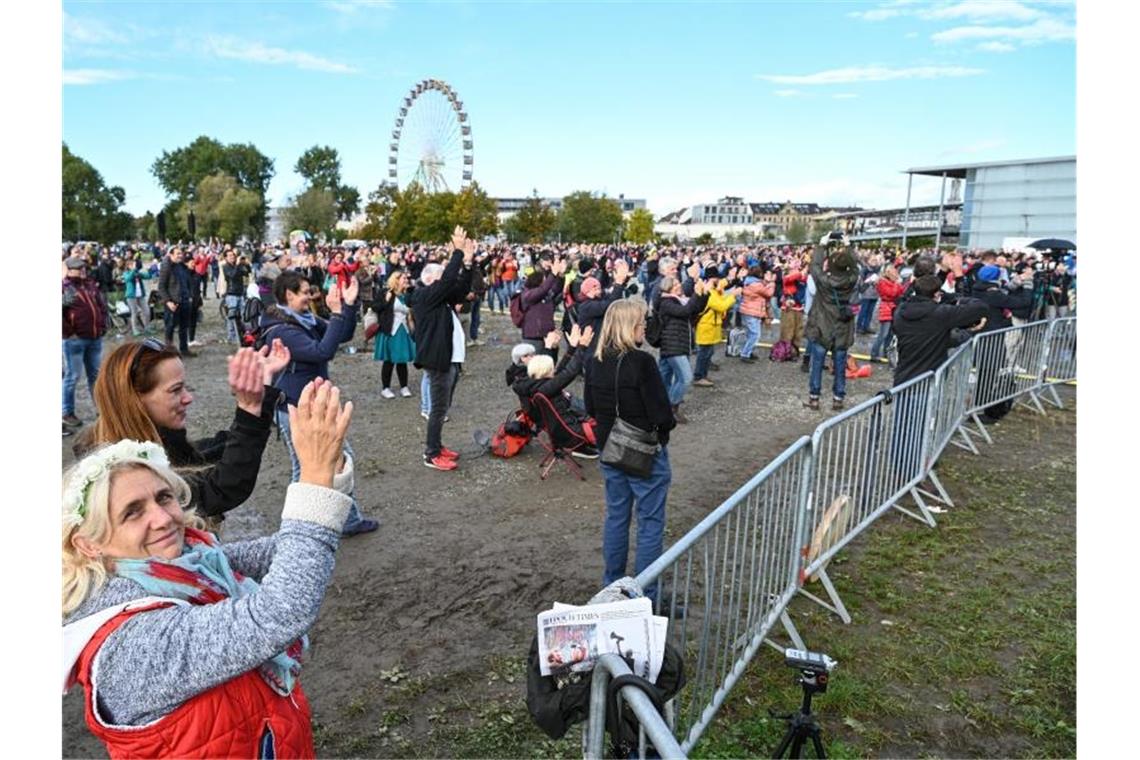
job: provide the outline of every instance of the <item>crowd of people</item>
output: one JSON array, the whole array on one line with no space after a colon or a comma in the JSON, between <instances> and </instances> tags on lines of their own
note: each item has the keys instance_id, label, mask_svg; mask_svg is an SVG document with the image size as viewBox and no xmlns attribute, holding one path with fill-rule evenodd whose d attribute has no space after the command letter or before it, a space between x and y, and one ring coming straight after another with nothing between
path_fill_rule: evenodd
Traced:
<instances>
[{"instance_id":1,"label":"crowd of people","mask_svg":"<svg viewBox=\"0 0 1140 760\"><path fill-rule=\"evenodd\" d=\"M519 332L504 379L531 433L544 433L570 456L596 460L604 481L603 583L627 575L631 523L636 517L634 574L662 555L671 469L669 446L692 388L712 387L721 362L756 363L765 328L774 342L768 358L797 361L807 375L806 408L820 410L825 371L831 371L831 410L845 408L847 355L860 333L874 337L870 356L878 360L892 337L898 342L897 384L939 365L960 337L1043 317L1064 316L1075 303L1074 263L1031 254L910 252L856 249L837 233L811 246L766 247L478 244L457 227L449 244L389 246L173 244L100 251L71 247L63 258L63 431L75 438L76 464L66 473L63 503L63 602L68 682L84 686L88 726L114 754L312 756L311 715L297 676L341 538L376 531L380 524L359 510L348 431L353 405L341 403L329 369L344 344L369 342L379 368L375 395L384 402L414 396L408 365L420 370L420 412L427 420L422 456L427 469L460 470L460 453L444 444L448 415L471 350L479 346L482 310L508 315ZM226 370L236 406L231 427L203 440L190 440L186 427L193 396L187 386L203 304L217 299L234 352ZM292 464L280 529L266 539L224 544L211 531L256 490L262 455L276 425ZM88 426L76 416L75 394L82 369L98 415ZM102 338L112 330L132 334L103 356ZM200 726L207 720L223 728L203 738ZM996 421L1008 410L994 407L985 416ZM669 589L646 589L655 600Z\"/></svg>"}]
</instances>

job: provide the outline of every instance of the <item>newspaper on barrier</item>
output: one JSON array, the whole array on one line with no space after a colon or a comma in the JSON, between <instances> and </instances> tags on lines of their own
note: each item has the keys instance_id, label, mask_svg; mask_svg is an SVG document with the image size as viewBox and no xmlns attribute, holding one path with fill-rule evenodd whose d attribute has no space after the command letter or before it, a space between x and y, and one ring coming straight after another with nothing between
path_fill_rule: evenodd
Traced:
<instances>
[{"instance_id":1,"label":"newspaper on barrier","mask_svg":"<svg viewBox=\"0 0 1140 760\"><path fill-rule=\"evenodd\" d=\"M652 603L647 597L611 603L577 606L556 603L553 609L540 613L537 617L540 672L545 676L559 676L592 670L601 654L614 653L633 662L633 673L654 682L662 666L668 619L652 615Z\"/></svg>"}]
</instances>

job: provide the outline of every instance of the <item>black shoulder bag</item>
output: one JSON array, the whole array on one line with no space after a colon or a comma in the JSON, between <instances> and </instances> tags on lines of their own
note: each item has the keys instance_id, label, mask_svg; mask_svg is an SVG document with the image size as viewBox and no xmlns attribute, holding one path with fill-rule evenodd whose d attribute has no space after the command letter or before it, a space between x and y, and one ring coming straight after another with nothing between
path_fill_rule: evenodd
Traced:
<instances>
[{"instance_id":1,"label":"black shoulder bag","mask_svg":"<svg viewBox=\"0 0 1140 760\"><path fill-rule=\"evenodd\" d=\"M615 402L616 418L600 457L602 463L612 466L634 477L645 478L651 474L656 456L660 451L660 445L656 431L645 431L623 420L620 415L619 384L621 361L625 358L623 353L619 358L615 374Z\"/></svg>"}]
</instances>

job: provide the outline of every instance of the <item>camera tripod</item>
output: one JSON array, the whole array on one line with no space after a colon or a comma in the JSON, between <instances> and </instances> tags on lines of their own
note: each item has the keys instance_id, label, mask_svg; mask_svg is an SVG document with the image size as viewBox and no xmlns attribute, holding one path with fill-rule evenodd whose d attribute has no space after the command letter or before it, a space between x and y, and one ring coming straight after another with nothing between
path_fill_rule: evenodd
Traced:
<instances>
[{"instance_id":1,"label":"camera tripod","mask_svg":"<svg viewBox=\"0 0 1140 760\"><path fill-rule=\"evenodd\" d=\"M803 688L803 701L799 711L791 714L779 715L770 710L772 717L786 720L789 725L773 757L778 758L801 758L804 744L810 738L817 758L827 758L821 739L821 728L811 711L811 704L814 693L825 691L828 677L826 673L819 674L804 670L797 681Z\"/></svg>"}]
</instances>

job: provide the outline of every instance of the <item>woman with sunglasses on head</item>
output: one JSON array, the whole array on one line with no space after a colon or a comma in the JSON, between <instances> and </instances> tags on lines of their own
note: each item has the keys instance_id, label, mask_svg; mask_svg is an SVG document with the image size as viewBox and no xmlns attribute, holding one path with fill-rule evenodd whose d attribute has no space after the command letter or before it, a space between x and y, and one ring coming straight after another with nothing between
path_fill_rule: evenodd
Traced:
<instances>
[{"instance_id":1,"label":"woman with sunglasses on head","mask_svg":"<svg viewBox=\"0 0 1140 760\"><path fill-rule=\"evenodd\" d=\"M155 443L126 440L96 450L65 474L62 517L63 690L77 683L83 687L86 725L113 757L282 757L315 757L310 708L299 677L308 647L307 632L315 621L333 570L342 527L351 505L351 466L336 474L352 412L351 402L341 406L338 389L318 379L305 387L296 406L289 409L294 447L302 466L299 481L287 487L279 530L271 537L221 544L189 508L190 488L170 467L164 451Z\"/></svg>"},{"instance_id":2,"label":"woman with sunglasses on head","mask_svg":"<svg viewBox=\"0 0 1140 760\"><path fill-rule=\"evenodd\" d=\"M220 519L224 513L244 503L253 492L273 420L274 411L283 394L271 385L275 375L289 363L290 351L278 340L258 351L251 348L241 349L229 359L228 382L238 404L231 427L208 438L191 441L187 433L187 411L194 398L186 385L185 368L177 350L154 339L120 345L106 357L93 393L101 415L74 447L77 458L96 446L128 439L161 444L172 466L177 469L190 486L190 503L202 516Z\"/></svg>"}]
</instances>

